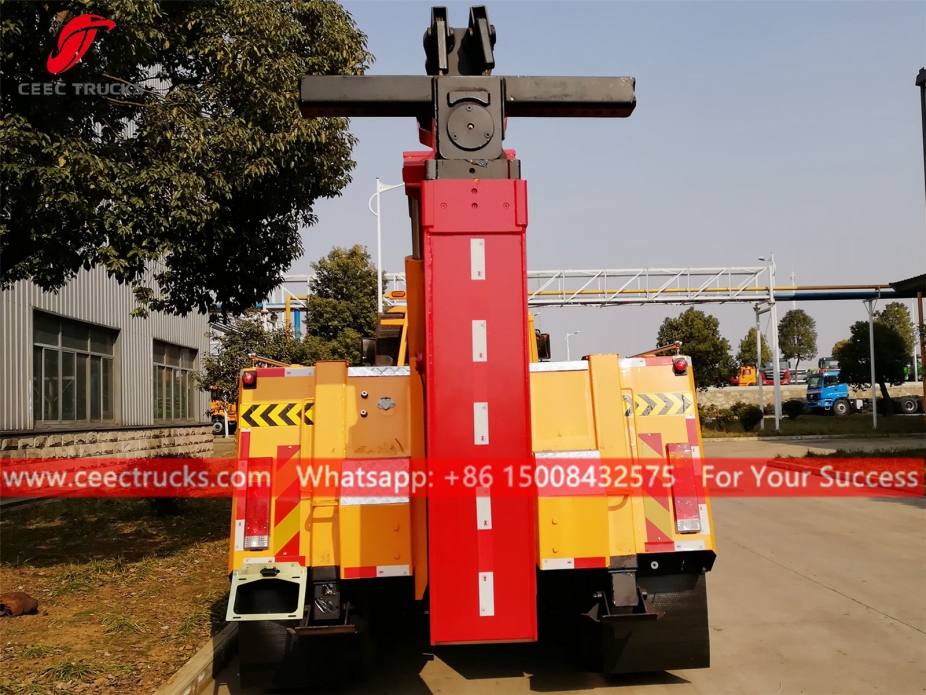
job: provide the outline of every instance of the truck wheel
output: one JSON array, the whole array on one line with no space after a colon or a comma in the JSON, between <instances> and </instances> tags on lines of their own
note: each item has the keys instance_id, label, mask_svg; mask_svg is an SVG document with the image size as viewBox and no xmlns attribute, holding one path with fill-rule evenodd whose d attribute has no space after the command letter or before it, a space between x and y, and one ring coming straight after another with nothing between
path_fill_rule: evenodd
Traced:
<instances>
[{"instance_id":1,"label":"truck wheel","mask_svg":"<svg viewBox=\"0 0 926 695\"><path fill-rule=\"evenodd\" d=\"M912 397L906 396L898 399L898 404L901 412L905 414L914 414L918 411L919 405L916 399Z\"/></svg>"},{"instance_id":2,"label":"truck wheel","mask_svg":"<svg viewBox=\"0 0 926 695\"><path fill-rule=\"evenodd\" d=\"M223 423L219 422L215 422L213 425L212 431L214 435L222 435L224 432L224 427Z\"/></svg>"},{"instance_id":3,"label":"truck wheel","mask_svg":"<svg viewBox=\"0 0 926 695\"><path fill-rule=\"evenodd\" d=\"M849 404L845 399L839 399L833 403L832 410L833 414L840 417L848 414L850 409Z\"/></svg>"}]
</instances>

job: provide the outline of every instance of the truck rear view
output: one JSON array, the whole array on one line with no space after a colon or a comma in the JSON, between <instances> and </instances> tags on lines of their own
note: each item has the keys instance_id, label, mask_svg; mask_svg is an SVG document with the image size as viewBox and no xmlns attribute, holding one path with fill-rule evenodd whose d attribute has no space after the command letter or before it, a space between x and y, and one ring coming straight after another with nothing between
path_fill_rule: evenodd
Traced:
<instances>
[{"instance_id":1,"label":"truck rear view","mask_svg":"<svg viewBox=\"0 0 926 695\"><path fill-rule=\"evenodd\" d=\"M636 104L632 78L493 78L495 33L483 7L473 7L467 29L450 28L444 8L434 8L425 40L428 77L305 77L299 103L305 117L376 115L416 117L425 151L405 153L403 173L412 226L411 254L406 258L407 305L401 330L380 331L382 338L400 342L398 365L360 367L333 361L302 367L245 370L241 377L237 461L243 485L234 499L229 560L231 591L227 620L239 623L242 681L303 687L331 666L317 646L334 643L355 669L368 662L368 624L396 605L419 605L427 611L432 645L535 641L549 616L609 674L710 666L705 573L714 565L715 543L709 500L701 469L701 445L692 369L686 356L625 358L606 353L568 362L539 361L526 296L527 189L516 154L500 145L509 116L629 116ZM372 345L367 354L395 353Z\"/></svg>"}]
</instances>

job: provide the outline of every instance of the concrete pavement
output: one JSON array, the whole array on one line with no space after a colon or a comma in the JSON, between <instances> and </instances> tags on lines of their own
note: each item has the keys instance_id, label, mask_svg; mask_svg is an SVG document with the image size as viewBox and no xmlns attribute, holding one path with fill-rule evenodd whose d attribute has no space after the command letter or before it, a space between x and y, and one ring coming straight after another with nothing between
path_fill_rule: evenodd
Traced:
<instances>
[{"instance_id":1,"label":"concrete pavement","mask_svg":"<svg viewBox=\"0 0 926 695\"><path fill-rule=\"evenodd\" d=\"M909 449L926 447L926 433L921 437L846 438L832 439L788 439L779 440L771 438L756 439L749 441L731 441L723 439L703 439L705 457L714 457L755 458L783 456L793 456L802 457L809 451L816 453L831 453L838 450L849 451L873 451L879 449Z\"/></svg>"}]
</instances>

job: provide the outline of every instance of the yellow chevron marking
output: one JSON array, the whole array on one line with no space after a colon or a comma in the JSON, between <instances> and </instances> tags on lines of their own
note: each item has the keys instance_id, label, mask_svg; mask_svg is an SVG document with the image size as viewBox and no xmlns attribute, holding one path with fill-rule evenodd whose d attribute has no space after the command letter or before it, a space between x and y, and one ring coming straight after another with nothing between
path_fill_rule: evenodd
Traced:
<instances>
[{"instance_id":1,"label":"yellow chevron marking","mask_svg":"<svg viewBox=\"0 0 926 695\"><path fill-rule=\"evenodd\" d=\"M636 393L633 398L634 412L637 417L676 415L685 415L694 413L694 400L691 392L655 392L651 393Z\"/></svg>"},{"instance_id":2,"label":"yellow chevron marking","mask_svg":"<svg viewBox=\"0 0 926 695\"><path fill-rule=\"evenodd\" d=\"M252 404L244 408L240 418L250 427L283 426L293 426L298 425L301 417L301 403L265 403L261 404Z\"/></svg>"}]
</instances>

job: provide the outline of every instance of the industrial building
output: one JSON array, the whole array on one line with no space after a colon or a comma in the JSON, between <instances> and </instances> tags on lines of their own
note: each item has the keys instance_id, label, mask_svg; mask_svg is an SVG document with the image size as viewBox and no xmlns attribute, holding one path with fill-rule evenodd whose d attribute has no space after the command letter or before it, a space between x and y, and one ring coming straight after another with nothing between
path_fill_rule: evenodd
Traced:
<instances>
[{"instance_id":1,"label":"industrial building","mask_svg":"<svg viewBox=\"0 0 926 695\"><path fill-rule=\"evenodd\" d=\"M209 349L208 316L195 314L182 317L153 313L147 318L133 317L130 312L137 307L130 287L109 278L103 268L81 272L57 293L46 292L25 280L0 293L0 455L5 458L47 456L140 456L152 453L210 454L209 396L196 385L194 376Z\"/></svg>"}]
</instances>

